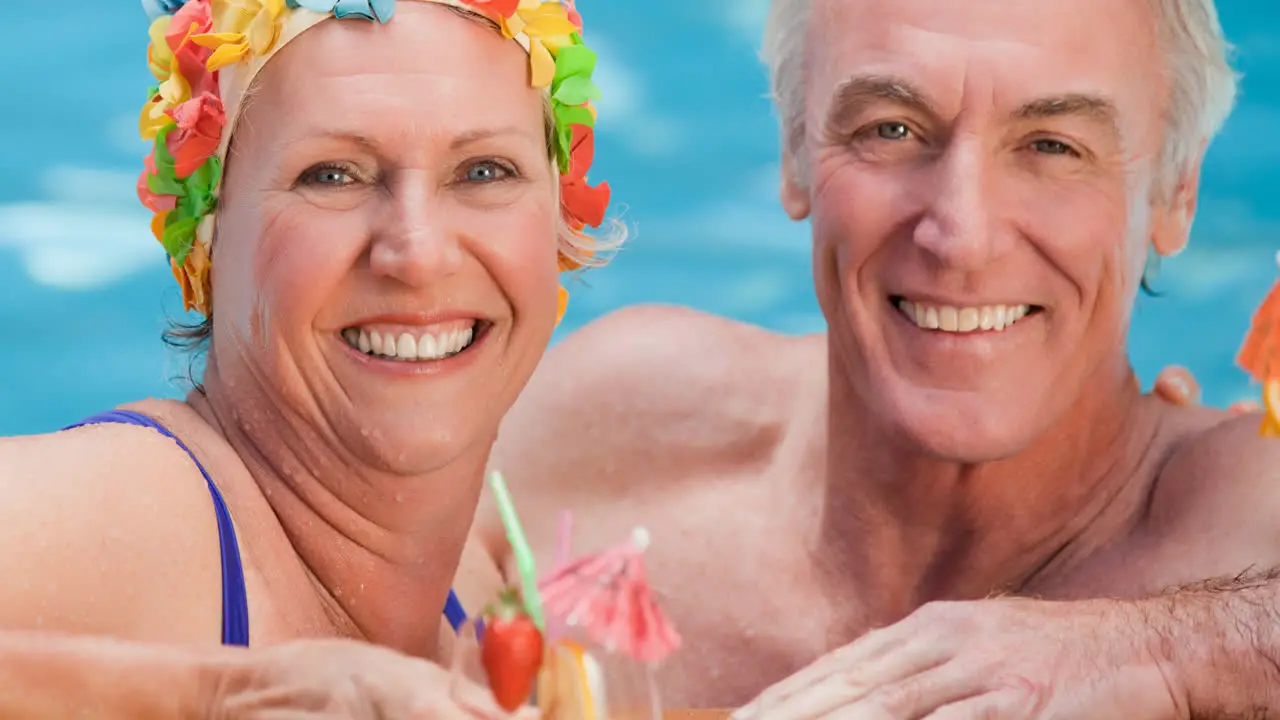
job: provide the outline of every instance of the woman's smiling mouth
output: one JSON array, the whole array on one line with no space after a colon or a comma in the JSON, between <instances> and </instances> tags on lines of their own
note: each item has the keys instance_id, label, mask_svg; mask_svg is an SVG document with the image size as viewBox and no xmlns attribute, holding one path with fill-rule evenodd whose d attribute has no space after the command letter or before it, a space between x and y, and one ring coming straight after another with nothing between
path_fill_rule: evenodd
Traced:
<instances>
[{"instance_id":1,"label":"woman's smiling mouth","mask_svg":"<svg viewBox=\"0 0 1280 720\"><path fill-rule=\"evenodd\" d=\"M490 326L485 320L470 319L453 321L420 327L373 324L348 327L343 330L341 335L346 344L362 353L381 359L409 362L431 362L446 359L457 355L473 345Z\"/></svg>"}]
</instances>

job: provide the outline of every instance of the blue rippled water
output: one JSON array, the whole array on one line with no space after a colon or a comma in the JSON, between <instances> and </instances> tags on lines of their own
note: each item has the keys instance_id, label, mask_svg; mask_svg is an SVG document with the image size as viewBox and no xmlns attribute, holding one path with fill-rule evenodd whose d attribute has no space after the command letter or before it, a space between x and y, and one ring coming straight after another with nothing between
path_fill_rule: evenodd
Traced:
<instances>
[{"instance_id":1,"label":"blue rippled water","mask_svg":"<svg viewBox=\"0 0 1280 720\"><path fill-rule=\"evenodd\" d=\"M145 68L145 19L135 0L62 0L37 13L6 13L9 30L0 48L0 84L8 95L0 119L0 387L0 435L50 430L84 415L141 396L179 394L169 379L181 375L186 364L168 353L158 338L166 318L179 310L177 291L132 190L144 148L135 136L136 112L150 78ZM609 95L602 104L596 177L609 179L638 233L612 268L589 276L590 288L578 287L562 334L618 306L647 301L683 303L791 333L819 330L823 324L812 296L806 226L789 223L776 205L776 134L755 52L765 0L648 1L582 0L602 62L599 79ZM1253 392L1231 362L1252 310L1277 275L1273 259L1280 240L1280 142L1280 13L1271 0L1220 0L1219 7L1245 77L1242 102L1205 163L1201 207L1190 250L1164 266L1157 284L1164 297L1140 301L1132 334L1132 354L1146 382L1166 363L1188 364L1204 383L1207 401L1222 404Z\"/></svg>"}]
</instances>

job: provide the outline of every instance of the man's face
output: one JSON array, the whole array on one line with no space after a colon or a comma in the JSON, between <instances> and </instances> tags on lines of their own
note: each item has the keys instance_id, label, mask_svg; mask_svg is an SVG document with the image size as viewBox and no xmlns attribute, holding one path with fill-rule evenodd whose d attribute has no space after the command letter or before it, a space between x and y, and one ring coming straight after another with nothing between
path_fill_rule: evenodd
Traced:
<instances>
[{"instance_id":1,"label":"man's face","mask_svg":"<svg viewBox=\"0 0 1280 720\"><path fill-rule=\"evenodd\" d=\"M813 219L815 283L840 371L874 414L927 452L960 462L1007 457L1043 433L1087 393L1113 392L1125 364L1124 339L1152 233L1177 212L1151 200L1166 91L1154 15L1145 0L964 0L816 0L809 34L806 103L808 187L784 184L783 200L792 216Z\"/></svg>"}]
</instances>

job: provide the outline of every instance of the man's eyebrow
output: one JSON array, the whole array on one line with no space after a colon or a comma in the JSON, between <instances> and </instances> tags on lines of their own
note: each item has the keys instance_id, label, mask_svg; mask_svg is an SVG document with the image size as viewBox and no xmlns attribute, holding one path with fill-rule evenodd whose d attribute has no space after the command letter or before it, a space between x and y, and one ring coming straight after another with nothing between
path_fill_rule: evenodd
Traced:
<instances>
[{"instance_id":1,"label":"man's eyebrow","mask_svg":"<svg viewBox=\"0 0 1280 720\"><path fill-rule=\"evenodd\" d=\"M936 106L925 92L905 79L887 75L864 75L852 77L842 82L833 93L826 119L826 128L834 130L844 129L869 105L876 102L887 102L935 118L939 117ZM1119 114L1114 103L1103 96L1073 93L1034 99L1017 108L1011 116L1017 120L1030 120L1074 116L1087 118L1104 125L1115 135L1119 135Z\"/></svg>"},{"instance_id":2,"label":"man's eyebrow","mask_svg":"<svg viewBox=\"0 0 1280 720\"><path fill-rule=\"evenodd\" d=\"M1115 135L1119 136L1119 114L1114 103L1108 99L1100 96L1084 94L1066 94L1035 99L1019 107L1013 114L1014 118L1020 120L1032 120L1074 116L1087 118L1103 125Z\"/></svg>"},{"instance_id":3,"label":"man's eyebrow","mask_svg":"<svg viewBox=\"0 0 1280 720\"><path fill-rule=\"evenodd\" d=\"M925 92L904 79L886 75L861 75L846 79L834 90L826 118L826 128L837 131L845 128L863 110L872 103L887 102L933 117L938 116L934 105Z\"/></svg>"}]
</instances>

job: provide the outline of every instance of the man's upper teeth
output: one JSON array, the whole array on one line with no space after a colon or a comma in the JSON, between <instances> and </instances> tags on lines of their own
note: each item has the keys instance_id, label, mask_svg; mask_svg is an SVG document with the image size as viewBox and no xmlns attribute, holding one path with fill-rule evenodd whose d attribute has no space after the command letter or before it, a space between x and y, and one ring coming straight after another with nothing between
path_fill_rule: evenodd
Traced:
<instances>
[{"instance_id":1,"label":"man's upper teeth","mask_svg":"<svg viewBox=\"0 0 1280 720\"><path fill-rule=\"evenodd\" d=\"M403 332L399 334L352 327L343 331L343 337L350 344L365 353L403 360L438 360L459 352L472 342L474 334L474 327L469 327L419 335Z\"/></svg>"},{"instance_id":2,"label":"man's upper teeth","mask_svg":"<svg viewBox=\"0 0 1280 720\"><path fill-rule=\"evenodd\" d=\"M961 307L928 305L901 299L897 303L900 311L921 328L963 333L984 330L1004 330L1026 315L1030 310L1030 304Z\"/></svg>"}]
</instances>

